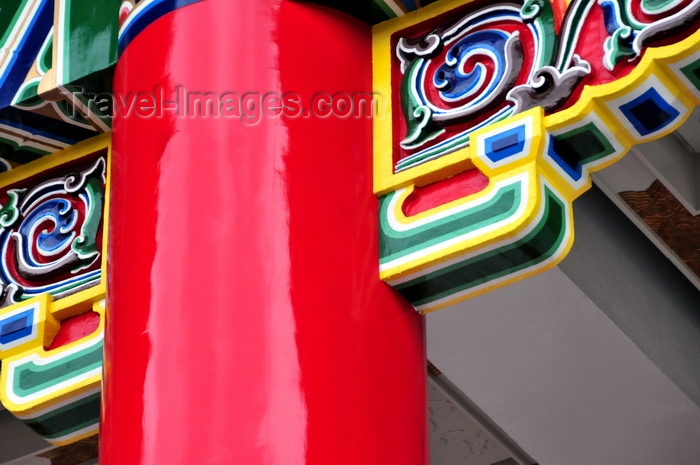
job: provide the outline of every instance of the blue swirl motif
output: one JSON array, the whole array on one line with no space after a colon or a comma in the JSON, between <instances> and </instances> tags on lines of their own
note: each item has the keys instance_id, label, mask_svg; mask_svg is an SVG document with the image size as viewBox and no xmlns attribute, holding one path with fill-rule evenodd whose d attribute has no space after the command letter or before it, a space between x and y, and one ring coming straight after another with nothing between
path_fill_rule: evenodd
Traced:
<instances>
[{"instance_id":1,"label":"blue swirl motif","mask_svg":"<svg viewBox=\"0 0 700 465\"><path fill-rule=\"evenodd\" d=\"M470 97L477 93L483 86L486 80L488 71L483 63L477 63L471 71L464 73L464 65L469 58L475 55L486 55L493 59L495 64L494 76L486 89L471 103L478 104L490 96L505 77L506 46L510 35L500 30L486 30L473 33L456 42L448 51L445 58L445 63L436 70L432 83L440 90L440 94L443 99L449 102L459 101Z\"/></svg>"},{"instance_id":2,"label":"blue swirl motif","mask_svg":"<svg viewBox=\"0 0 700 465\"><path fill-rule=\"evenodd\" d=\"M418 37L400 37L396 49L396 58L402 75L400 91L401 105L406 131L399 145L405 151L394 165L394 172L400 172L468 146L470 133L484 126L538 106L550 114L562 109L593 70L592 65L576 53L582 40L600 40L601 37L581 38L595 5L600 7L607 35L605 39L603 65L612 72L620 62L636 60L647 47L685 32L696 30L700 17L700 0L685 3L681 0L648 0L646 14L656 16L653 20L635 17L633 4L641 0L570 0L558 30L555 12L549 0L524 0L520 2L500 1L483 3L444 24L431 24L432 30ZM527 52L533 52L531 69L525 70L524 50L518 34L524 31L531 35L535 45ZM511 33L498 25L519 23L522 27ZM440 62L432 77L428 73L444 51L444 64ZM437 101L431 101L432 93L426 92L428 84L437 92ZM489 81L488 60L494 63L493 75ZM518 74L529 76L518 85ZM464 69L468 61L471 69Z\"/></svg>"},{"instance_id":3,"label":"blue swirl motif","mask_svg":"<svg viewBox=\"0 0 700 465\"><path fill-rule=\"evenodd\" d=\"M478 9L472 14L461 18L447 27L438 28L420 38L400 38L396 53L403 76L401 83L401 100L406 130L405 136L400 143L400 148L414 152L394 165L396 173L458 149L468 144L469 133L483 125L505 118L511 112L505 98L509 90L515 85L524 65L524 54L519 31L512 32L496 28L492 25L499 21L522 23L519 6L511 3L501 2ZM452 127L483 115L487 117L472 127L441 141L436 140ZM437 90L437 97L431 98L426 92L426 85ZM539 33L536 26L526 26L537 38ZM445 60L433 69L434 60ZM471 68L465 68L468 61Z\"/></svg>"},{"instance_id":4,"label":"blue swirl motif","mask_svg":"<svg viewBox=\"0 0 700 465\"><path fill-rule=\"evenodd\" d=\"M635 58L637 55L634 49L634 42L640 32L633 29L629 24L623 12L623 6L619 0L599 0L598 2L603 12L604 18L604 24L609 35L604 42L604 65L608 70L613 70L616 65L625 58Z\"/></svg>"},{"instance_id":5,"label":"blue swirl motif","mask_svg":"<svg viewBox=\"0 0 700 465\"><path fill-rule=\"evenodd\" d=\"M23 253L27 262L34 266L39 267L45 266L36 261L30 248L32 236L36 235L36 242L39 252L45 256L54 256L69 247L76 234L74 230L77 220L77 212L71 208L71 204L65 199L51 199L44 202L32 211L22 222L18 230L21 235L28 240L23 241ZM52 222L54 227L45 228L38 233L31 230L38 227L47 221Z\"/></svg>"},{"instance_id":6,"label":"blue swirl motif","mask_svg":"<svg viewBox=\"0 0 700 465\"><path fill-rule=\"evenodd\" d=\"M95 264L101 255L99 251L94 253L85 253L85 244L96 244L99 225L102 220L102 198L104 194L104 178L106 163L104 158L99 158L93 166L83 171L43 182L31 189L16 189L8 191L8 200L0 210L0 308L48 292L56 298L63 297L98 284L101 278L101 271Z\"/></svg>"},{"instance_id":7,"label":"blue swirl motif","mask_svg":"<svg viewBox=\"0 0 700 465\"><path fill-rule=\"evenodd\" d=\"M624 20L619 2L612 0L599 0L598 2L604 14L604 24L609 35L613 34L620 28L627 26L626 21Z\"/></svg>"}]
</instances>

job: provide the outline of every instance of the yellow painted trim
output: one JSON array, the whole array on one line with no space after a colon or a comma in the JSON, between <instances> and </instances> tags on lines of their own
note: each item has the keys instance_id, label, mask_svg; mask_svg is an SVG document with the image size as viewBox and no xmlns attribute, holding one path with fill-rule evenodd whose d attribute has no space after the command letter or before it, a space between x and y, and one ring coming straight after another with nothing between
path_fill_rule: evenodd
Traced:
<instances>
[{"instance_id":1,"label":"yellow painted trim","mask_svg":"<svg viewBox=\"0 0 700 465\"><path fill-rule=\"evenodd\" d=\"M449 177L474 167L473 151L467 147L398 173L393 173L393 114L392 99L393 91L391 83L391 67L392 59L391 36L395 33L472 2L473 0L452 0L433 4L404 16L386 21L373 27L373 71L374 87L379 94L384 96L384 111L374 119L374 190L377 195L384 195L394 190L412 185L423 186ZM689 110L700 104L700 98L695 93L686 91L685 83L676 77L667 67L697 52L700 45L700 30L682 41L668 46L647 48L640 62L630 74L613 82L584 88L581 98L570 108L544 117L543 128L546 132L555 132L571 125L594 112L609 124L608 128L617 128L616 137L626 147L625 154L634 143L644 142L662 137L665 133L642 139L631 133L607 107L608 103L626 94L645 83L649 76L655 75ZM621 155L595 168L601 169L617 161ZM676 129L686 118L681 118L669 132ZM496 124L510 121L521 116L517 115ZM481 130L490 130L491 126Z\"/></svg>"},{"instance_id":2,"label":"yellow painted trim","mask_svg":"<svg viewBox=\"0 0 700 465\"><path fill-rule=\"evenodd\" d=\"M542 126L543 110L538 108L527 111L508 119L494 124L476 131L470 136L470 146L450 155L462 155L469 159L470 168L477 168L490 180L489 185L486 189L469 196L435 208L409 218L404 215L400 209L396 212L396 219L401 223L409 224L448 209L490 195L496 183L503 179L503 175L511 172L511 176L520 172L529 164L535 162L543 144L545 135L543 131L539 130ZM495 167L490 166L478 155L479 141L493 132L502 130L508 126L517 125L522 123L529 124L533 131L529 142L531 145L528 154L513 161L507 160ZM408 191L398 205L403 205L403 201L414 191L416 185L420 186L420 183L411 183L406 186ZM440 180L445 179L451 176L444 176ZM465 170L461 169L460 173Z\"/></svg>"},{"instance_id":3,"label":"yellow painted trim","mask_svg":"<svg viewBox=\"0 0 700 465\"><path fill-rule=\"evenodd\" d=\"M87 307L91 304L105 298L106 291L104 282L101 283L90 288L58 300L53 301L51 311L60 321L70 317L79 315L85 312Z\"/></svg>"},{"instance_id":4,"label":"yellow painted trim","mask_svg":"<svg viewBox=\"0 0 700 465\"><path fill-rule=\"evenodd\" d=\"M439 304L429 306L419 311L420 314L426 314L449 307L456 304L487 293L499 288L504 287L524 279L537 275L555 267L569 254L574 242L574 228L571 227L562 248L558 254L545 263L526 269L524 272L511 275L504 279L495 283L490 283L486 286L479 287L463 295L457 296ZM573 226L573 210L570 205L567 205L566 213L567 217L567 223ZM544 173L540 175L552 183L552 179Z\"/></svg>"},{"instance_id":5,"label":"yellow painted trim","mask_svg":"<svg viewBox=\"0 0 700 465\"><path fill-rule=\"evenodd\" d=\"M38 304L38 317L36 321L37 330L34 338L26 342L9 349L0 349L0 358L4 359L8 359L28 351L39 345L48 345L59 330L59 322L52 313L48 310L54 298L48 294L44 294L29 300L9 306L0 309L0 315L6 315L18 311L28 310Z\"/></svg>"},{"instance_id":6,"label":"yellow painted trim","mask_svg":"<svg viewBox=\"0 0 700 465\"><path fill-rule=\"evenodd\" d=\"M9 171L0 174L0 188L3 188L43 172L52 170L65 164L79 159L96 152L110 147L111 134L102 134L55 153L47 155L29 163L16 167Z\"/></svg>"},{"instance_id":7,"label":"yellow painted trim","mask_svg":"<svg viewBox=\"0 0 700 465\"><path fill-rule=\"evenodd\" d=\"M452 176L473 167L469 159L467 149L463 149L399 173L393 174L393 140L391 68L391 37L393 33L415 25L468 3L463 0L447 0L431 4L414 12L380 23L372 28L373 40L373 81L375 92L383 96L384 108L374 119L374 190L377 195L382 195L394 190L413 184L421 186Z\"/></svg>"},{"instance_id":8,"label":"yellow painted trim","mask_svg":"<svg viewBox=\"0 0 700 465\"><path fill-rule=\"evenodd\" d=\"M541 200L534 189L530 187L527 197L522 199L524 206L521 213L509 220L506 226L457 243L433 253L428 254L404 264L380 271L380 278L385 281L390 282L427 269L465 254L465 251L489 246L515 236L529 224L538 210ZM530 185L537 183L537 172L536 167L533 163L523 167L509 175L503 175L493 179L493 184L525 173ZM397 203L397 210L401 210L401 204ZM425 213L433 214L435 210L431 210ZM465 199L472 201L472 195ZM491 187L488 192L493 192Z\"/></svg>"},{"instance_id":9,"label":"yellow painted trim","mask_svg":"<svg viewBox=\"0 0 700 465\"><path fill-rule=\"evenodd\" d=\"M685 85L674 77L672 72L666 71L667 66L700 51L700 30L680 42L666 46L647 49L639 64L625 77L603 85L585 87L581 97L574 105L567 109L545 117L545 127L552 132L589 113L594 101L600 101L598 105L621 96L629 92L645 81L652 74L659 74L663 76L662 82L669 83L674 87L684 89ZM692 93L683 91L680 97L687 101L692 101L694 106L700 104L700 99L696 98Z\"/></svg>"},{"instance_id":10,"label":"yellow painted trim","mask_svg":"<svg viewBox=\"0 0 700 465\"><path fill-rule=\"evenodd\" d=\"M111 134L102 134L59 152L47 156L4 173L0 174L0 188L6 187L40 174L92 155L103 150L107 150L107 171L104 204L101 268L102 272L101 282L90 288L55 301L50 294L44 294L29 300L4 308L0 312L8 312L33 302L39 302L46 321L40 328L43 337L24 345L18 350L12 350L2 355L2 370L0 374L0 400L8 411L21 418L46 410L59 403L65 402L84 393L99 387L101 383L101 373L28 402L20 404L13 403L7 396L7 379L10 363L35 355L42 358L58 356L79 346L103 337L105 320L105 310L101 303L106 297L106 278L108 231L111 153ZM100 322L97 330L89 336L51 351L45 350L57 332L61 320L84 313L91 310L100 314ZM49 441L56 445L68 444L97 433L92 431L66 441Z\"/></svg>"},{"instance_id":11,"label":"yellow painted trim","mask_svg":"<svg viewBox=\"0 0 700 465\"><path fill-rule=\"evenodd\" d=\"M96 331L84 338L48 352L42 344L36 345L30 350L2 359L2 372L0 372L0 400L7 410L19 417L25 417L49 408L57 403L64 402L99 386L102 378L101 374L92 376L87 379L54 391L50 394L20 404L16 403L9 398L7 392L8 388L9 365L35 355L41 359L57 357L77 347L91 342L103 337L104 329L105 311L99 303L95 302L85 310L91 309L100 314L100 322ZM51 300L48 300L48 307L44 307L44 311L51 312ZM30 300L41 299L43 295ZM46 305L46 299L41 305Z\"/></svg>"},{"instance_id":12,"label":"yellow painted trim","mask_svg":"<svg viewBox=\"0 0 700 465\"><path fill-rule=\"evenodd\" d=\"M398 18L381 23L373 28L374 86L387 103L384 112L374 121L374 191L381 196L402 188L406 189L393 209L394 218L400 225L409 225L489 194L495 182L513 177L525 170L531 170L531 179L545 179L565 202L569 231L565 242L553 257L544 263L484 285L448 301L418 309L422 312L435 310L541 272L556 265L569 251L574 241L572 202L592 185L591 174L618 161L635 145L665 136L676 130L690 116L692 109L700 104L700 92L676 74L677 64L696 56L700 60L700 29L678 43L647 49L639 63L627 76L609 83L584 87L580 99L568 109L544 117L541 109L522 113L473 132L467 147L398 173L393 172L393 128L391 98L394 92L391 81L392 48L391 37L395 33L467 4L474 0L455 0L440 2ZM543 198L539 183L533 183L528 198L528 214L523 215L514 223L427 255L409 259L394 267L381 269L380 277L391 284L414 278L444 262L482 253L495 244L507 242L529 228ZM584 165L581 179L573 180L547 155L550 137L567 132L594 121L615 150L609 155ZM485 190L411 217L403 215L402 204L415 188L446 179L470 168L479 168L490 180L489 187ZM479 138L491 131L496 131L527 117L535 118L532 139L532 152L529 156L491 167L480 157ZM680 112L673 124L649 135L642 134L625 118L617 107L646 91L651 85Z\"/></svg>"},{"instance_id":13,"label":"yellow painted trim","mask_svg":"<svg viewBox=\"0 0 700 465\"><path fill-rule=\"evenodd\" d=\"M522 212L509 220L505 226L463 241L403 264L380 270L380 279L390 282L429 268L462 255L466 251L489 246L515 236L529 225L539 207L538 167L540 162L537 157L545 148L546 137L542 127L543 112L541 108L536 108L474 132L470 137L470 146L462 150L469 154L474 166L484 173L489 179L489 186L482 191L435 208L414 216L408 217L403 213L403 204L416 187L410 184L398 200L393 211L394 217L400 224L409 225L446 210L491 195L497 184L526 173L529 185L528 193L522 200L525 206ZM496 166L490 166L478 152L481 145L479 141L488 135L522 123L531 130L528 152L514 161L506 160Z\"/></svg>"}]
</instances>

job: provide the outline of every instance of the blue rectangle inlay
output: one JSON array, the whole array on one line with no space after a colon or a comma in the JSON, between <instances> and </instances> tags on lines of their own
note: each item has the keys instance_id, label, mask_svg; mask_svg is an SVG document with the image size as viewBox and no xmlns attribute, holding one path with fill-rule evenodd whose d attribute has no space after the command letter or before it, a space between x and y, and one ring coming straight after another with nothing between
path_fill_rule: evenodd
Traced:
<instances>
[{"instance_id":1,"label":"blue rectangle inlay","mask_svg":"<svg viewBox=\"0 0 700 465\"><path fill-rule=\"evenodd\" d=\"M34 310L28 310L0 322L0 344L7 344L25 337L31 335L34 322L33 319Z\"/></svg>"},{"instance_id":2,"label":"blue rectangle inlay","mask_svg":"<svg viewBox=\"0 0 700 465\"><path fill-rule=\"evenodd\" d=\"M492 161L496 163L506 159L507 158L521 154L525 148L526 138L525 126L522 125L517 127L496 135L488 137L485 141L485 155Z\"/></svg>"},{"instance_id":3,"label":"blue rectangle inlay","mask_svg":"<svg viewBox=\"0 0 700 465\"><path fill-rule=\"evenodd\" d=\"M620 110L635 128L641 136L648 136L665 129L674 123L680 115L680 111L662 97L662 95L653 87L634 99L620 106Z\"/></svg>"}]
</instances>

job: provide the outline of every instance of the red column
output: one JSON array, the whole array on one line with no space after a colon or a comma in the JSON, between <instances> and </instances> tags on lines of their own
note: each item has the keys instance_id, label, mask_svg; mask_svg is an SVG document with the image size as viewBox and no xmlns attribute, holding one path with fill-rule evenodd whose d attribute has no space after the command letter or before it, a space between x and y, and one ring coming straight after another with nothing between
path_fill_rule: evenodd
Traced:
<instances>
[{"instance_id":1,"label":"red column","mask_svg":"<svg viewBox=\"0 0 700 465\"><path fill-rule=\"evenodd\" d=\"M422 319L378 278L377 205L371 185L371 121L365 118L262 116L256 125L238 118L184 116L166 108L160 117L146 117L147 109L116 117L114 125L108 285L109 300L100 465L426 465L425 357ZM121 98L161 86L166 100L174 101L181 92L297 94L307 106L316 93L371 91L371 37L369 27L330 9L282 0L209 0L176 10L153 23L128 46L118 64L115 87Z\"/></svg>"}]
</instances>

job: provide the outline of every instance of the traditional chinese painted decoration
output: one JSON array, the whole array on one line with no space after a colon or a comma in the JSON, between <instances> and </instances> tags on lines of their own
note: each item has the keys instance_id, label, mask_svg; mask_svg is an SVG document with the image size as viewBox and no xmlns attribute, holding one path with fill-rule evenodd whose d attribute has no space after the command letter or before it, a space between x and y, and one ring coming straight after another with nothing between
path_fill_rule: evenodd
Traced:
<instances>
[{"instance_id":1,"label":"traditional chinese painted decoration","mask_svg":"<svg viewBox=\"0 0 700 465\"><path fill-rule=\"evenodd\" d=\"M2 247L0 321L0 400L8 410L53 444L66 444L96 433L99 419L99 401L102 364L102 343L105 306L102 278L105 262L103 253L108 139L104 137L0 175L0 240Z\"/></svg>"},{"instance_id":2,"label":"traditional chinese painted decoration","mask_svg":"<svg viewBox=\"0 0 700 465\"><path fill-rule=\"evenodd\" d=\"M4 2L0 24L0 151L6 168L23 164L110 130L110 122L107 115L87 111L87 101L81 95L110 92L113 69L117 59L118 0L105 0L98 2L87 0L11 0Z\"/></svg>"},{"instance_id":3,"label":"traditional chinese painted decoration","mask_svg":"<svg viewBox=\"0 0 700 465\"><path fill-rule=\"evenodd\" d=\"M7 331L1 338L16 344L21 353L3 358L0 379L0 399L9 411L52 444L59 445L70 443L98 433L102 368L103 332L105 307L102 299L85 308L78 307L67 312L62 308L55 307L49 294L5 309L0 322ZM58 337L58 315L64 316L64 321L75 321L91 330L85 337L57 348L46 348L51 340Z\"/></svg>"},{"instance_id":4,"label":"traditional chinese painted decoration","mask_svg":"<svg viewBox=\"0 0 700 465\"><path fill-rule=\"evenodd\" d=\"M168 12L199 0L139 0L9 0L4 2L0 24L0 144L0 170L6 170L68 147L111 130L112 108L107 102L111 97L112 78L119 53L144 27Z\"/></svg>"},{"instance_id":5,"label":"traditional chinese painted decoration","mask_svg":"<svg viewBox=\"0 0 700 465\"><path fill-rule=\"evenodd\" d=\"M676 129L687 117L700 98L700 1L680 0L572 0L564 13L561 2L529 0L493 2L444 1L374 27L375 90L392 97L390 109L375 122L375 192L380 195L381 237L380 275L424 313L552 267L566 255L573 241L571 203L591 185L589 173L615 162L634 144L660 137Z\"/></svg>"},{"instance_id":6,"label":"traditional chinese painted decoration","mask_svg":"<svg viewBox=\"0 0 700 465\"><path fill-rule=\"evenodd\" d=\"M94 285L100 281L101 230L104 202L106 159L101 156L90 166L62 177L53 178L31 187L14 187L6 191L7 198L0 212L0 242L3 252L0 274L0 285L2 292L1 306L10 305L47 292L59 299Z\"/></svg>"}]
</instances>

